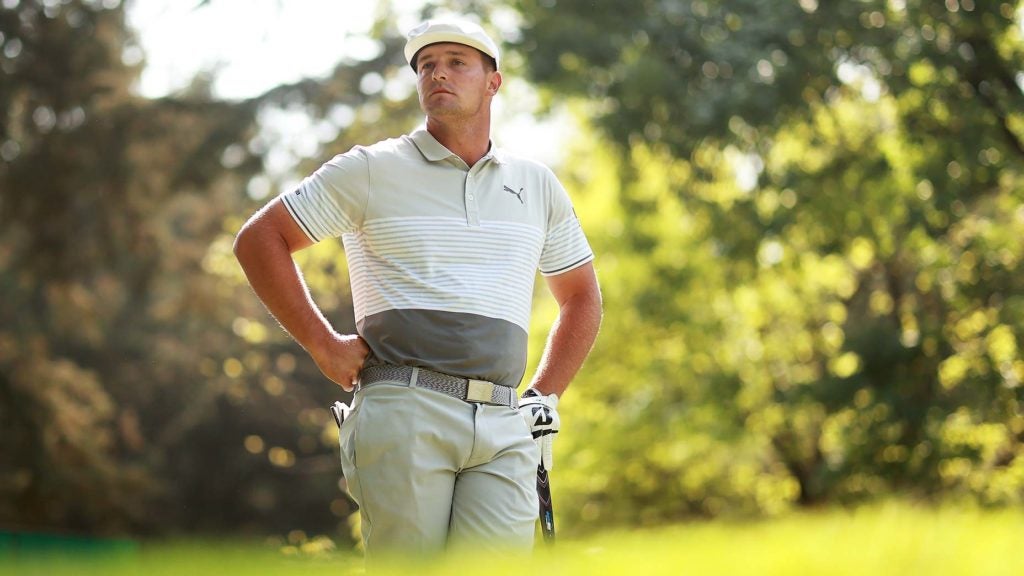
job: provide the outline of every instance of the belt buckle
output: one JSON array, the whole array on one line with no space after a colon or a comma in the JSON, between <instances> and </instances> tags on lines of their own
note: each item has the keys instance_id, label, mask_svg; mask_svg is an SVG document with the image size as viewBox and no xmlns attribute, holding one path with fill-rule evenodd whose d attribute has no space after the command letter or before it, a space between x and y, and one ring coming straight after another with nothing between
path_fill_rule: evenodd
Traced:
<instances>
[{"instance_id":1,"label":"belt buckle","mask_svg":"<svg viewBox=\"0 0 1024 576\"><path fill-rule=\"evenodd\" d=\"M493 404L493 392L495 385L491 382L480 380L468 379L467 388L466 400L472 402Z\"/></svg>"}]
</instances>

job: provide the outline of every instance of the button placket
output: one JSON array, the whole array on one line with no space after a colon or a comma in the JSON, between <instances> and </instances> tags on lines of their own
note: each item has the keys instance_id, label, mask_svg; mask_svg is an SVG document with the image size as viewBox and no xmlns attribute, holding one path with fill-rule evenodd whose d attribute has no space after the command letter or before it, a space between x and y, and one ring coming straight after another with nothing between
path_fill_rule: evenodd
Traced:
<instances>
[{"instance_id":1,"label":"button placket","mask_svg":"<svg viewBox=\"0 0 1024 576\"><path fill-rule=\"evenodd\" d=\"M465 185L465 200L467 224L471 226L480 226L479 209L477 199L478 195L476 191L478 178L475 178L471 170L467 175Z\"/></svg>"}]
</instances>

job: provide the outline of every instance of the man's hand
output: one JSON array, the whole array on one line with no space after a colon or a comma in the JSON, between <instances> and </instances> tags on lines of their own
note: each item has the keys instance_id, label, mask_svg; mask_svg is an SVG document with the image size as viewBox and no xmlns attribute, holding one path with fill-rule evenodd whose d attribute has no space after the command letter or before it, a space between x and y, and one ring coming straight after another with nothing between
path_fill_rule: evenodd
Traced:
<instances>
[{"instance_id":1,"label":"man's hand","mask_svg":"<svg viewBox=\"0 0 1024 576\"><path fill-rule=\"evenodd\" d=\"M519 409L531 431L540 452L540 460L547 470L551 470L553 463L552 449L554 436L558 433L560 426L560 420L556 409L558 402L558 397L555 393L543 396L533 388L529 388L524 392Z\"/></svg>"},{"instance_id":2,"label":"man's hand","mask_svg":"<svg viewBox=\"0 0 1024 576\"><path fill-rule=\"evenodd\" d=\"M310 355L324 375L347 391L352 391L365 360L369 353L369 348L363 339L357 335L341 335L333 331L328 340L322 343L315 349L310 350Z\"/></svg>"}]
</instances>

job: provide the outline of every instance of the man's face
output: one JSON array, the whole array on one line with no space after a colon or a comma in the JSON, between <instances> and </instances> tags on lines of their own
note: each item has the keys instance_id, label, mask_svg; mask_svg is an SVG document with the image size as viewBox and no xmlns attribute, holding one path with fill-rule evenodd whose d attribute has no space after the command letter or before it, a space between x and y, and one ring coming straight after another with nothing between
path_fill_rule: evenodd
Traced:
<instances>
[{"instance_id":1,"label":"man's face","mask_svg":"<svg viewBox=\"0 0 1024 576\"><path fill-rule=\"evenodd\" d=\"M483 54L474 48L455 43L439 43L429 45L420 50L416 59L417 73L417 87L421 107L428 117L471 117L480 113L490 102L500 83L500 74L485 65Z\"/></svg>"}]
</instances>

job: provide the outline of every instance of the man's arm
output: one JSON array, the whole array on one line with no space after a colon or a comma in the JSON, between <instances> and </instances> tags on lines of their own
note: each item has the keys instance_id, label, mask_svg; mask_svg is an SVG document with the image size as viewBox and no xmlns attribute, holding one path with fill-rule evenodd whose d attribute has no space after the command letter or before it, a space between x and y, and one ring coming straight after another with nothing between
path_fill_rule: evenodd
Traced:
<instances>
[{"instance_id":1,"label":"man's arm","mask_svg":"<svg viewBox=\"0 0 1024 576\"><path fill-rule=\"evenodd\" d=\"M602 316L602 299L593 264L588 263L565 273L547 277L547 283L559 306L559 314L549 334L545 348L530 387L544 396L552 393L561 396L587 357L597 336Z\"/></svg>"},{"instance_id":2,"label":"man's arm","mask_svg":"<svg viewBox=\"0 0 1024 576\"><path fill-rule=\"evenodd\" d=\"M341 335L336 332L313 301L291 254L312 245L312 241L305 235L278 197L270 202L247 222L238 233L234 246L234 252L253 290L270 312L284 328L312 357L324 375L346 390L351 390L369 350L365 342L358 335Z\"/></svg>"}]
</instances>

